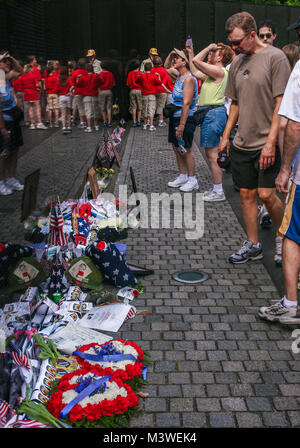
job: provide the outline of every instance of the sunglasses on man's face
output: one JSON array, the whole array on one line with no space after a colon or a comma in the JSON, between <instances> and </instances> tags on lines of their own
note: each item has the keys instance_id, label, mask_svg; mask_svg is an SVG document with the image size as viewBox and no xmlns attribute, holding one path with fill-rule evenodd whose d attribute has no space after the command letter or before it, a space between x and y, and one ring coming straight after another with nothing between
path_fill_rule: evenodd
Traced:
<instances>
[{"instance_id":1,"label":"sunglasses on man's face","mask_svg":"<svg viewBox=\"0 0 300 448\"><path fill-rule=\"evenodd\" d=\"M259 34L259 38L262 39L266 38L265 37L269 39L270 37L271 39L272 35L271 33L267 33L265 34Z\"/></svg>"},{"instance_id":2,"label":"sunglasses on man's face","mask_svg":"<svg viewBox=\"0 0 300 448\"><path fill-rule=\"evenodd\" d=\"M227 38L227 42L229 46L239 46L244 39L249 35L247 33L243 38L239 40L231 41Z\"/></svg>"}]
</instances>

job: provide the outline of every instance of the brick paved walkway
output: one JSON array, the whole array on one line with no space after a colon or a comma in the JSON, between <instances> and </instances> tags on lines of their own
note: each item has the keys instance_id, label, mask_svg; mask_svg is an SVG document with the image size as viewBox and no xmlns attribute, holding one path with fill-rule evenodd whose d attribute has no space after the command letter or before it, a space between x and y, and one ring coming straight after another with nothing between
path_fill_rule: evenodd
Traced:
<instances>
[{"instance_id":1,"label":"brick paved walkway","mask_svg":"<svg viewBox=\"0 0 300 448\"><path fill-rule=\"evenodd\" d=\"M279 295L262 262L248 263L237 267L227 262L228 257L241 243L246 236L229 204L225 202L205 205L205 233L199 241L185 240L184 229L138 229L128 233L126 259L154 269L154 275L142 279L147 292L134 301L137 308L146 310L152 314L137 317L122 327L120 336L134 340L144 349L150 351L153 363L148 375L149 385L148 389L149 395L141 405L145 411L144 415L131 423L135 427L291 427L300 426L300 361L300 356L291 352L291 333L293 328L267 323L259 319L256 314L259 307L277 299ZM167 128L159 128L155 133L132 129L128 138L118 185L126 184L131 192L129 166L133 168L138 189L150 198L150 193L174 192L166 183L176 175L175 157L167 141ZM201 269L209 275L208 280L197 285L185 285L173 280L172 274L181 269L195 269ZM196 173L202 192L210 186L210 173L198 147L194 145L196 161Z\"/></svg>"},{"instance_id":2,"label":"brick paved walkway","mask_svg":"<svg viewBox=\"0 0 300 448\"><path fill-rule=\"evenodd\" d=\"M137 317L125 324L116 335L132 339L150 352L153 363L149 370L147 391L150 397L141 400L140 406L146 413L131 422L133 427L156 428L171 427L179 428L196 427L300 427L300 356L291 352L291 328L261 321L256 314L258 307L277 299L279 295L262 262L249 263L239 266L230 265L226 259L243 241L245 234L229 203L225 202L205 205L205 233L199 241L185 239L184 229L138 229L128 232L126 260L154 269L154 275L141 278L147 292L133 301L138 310L147 310L150 314ZM76 128L70 137L54 131L44 142L39 144L20 158L18 172L21 180L36 169L41 167L41 175L38 204L42 203L49 193L60 193L62 199L74 196L93 157L99 134L85 134ZM167 128L160 128L154 133L132 128L128 136L121 171L116 182L116 192L123 183L131 190L129 167L133 168L138 189L150 198L150 193L175 192L167 186L168 180L176 175L175 157L167 141ZM0 197L0 239L22 242L24 231L20 219L21 192L9 197ZM172 274L180 269L195 269L204 270L210 277L199 285L185 285L172 280ZM198 148L194 146L196 161L196 173L202 192L210 186L210 172Z\"/></svg>"}]
</instances>

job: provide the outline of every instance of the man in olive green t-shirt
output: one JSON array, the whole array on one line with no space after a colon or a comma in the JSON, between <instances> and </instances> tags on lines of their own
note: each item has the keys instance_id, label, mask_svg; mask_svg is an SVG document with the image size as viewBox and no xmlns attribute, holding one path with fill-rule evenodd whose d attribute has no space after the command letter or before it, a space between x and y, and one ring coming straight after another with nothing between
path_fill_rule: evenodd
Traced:
<instances>
[{"instance_id":1,"label":"man in olive green t-shirt","mask_svg":"<svg viewBox=\"0 0 300 448\"><path fill-rule=\"evenodd\" d=\"M290 72L288 60L282 51L272 46L264 44L258 37L256 24L254 19L247 11L232 15L226 22L226 31L230 45L240 53L233 61L230 68L225 95L232 99L229 117L219 147L219 151L226 149L229 153L229 139L231 131L238 121L238 128L230 151L232 172L234 184L240 189L241 207L247 235L247 239L239 250L229 257L229 261L235 264L245 263L249 260L257 260L263 258L262 249L258 239L257 212L257 194L265 205L276 228L277 236L281 236L278 231L283 217L284 207L276 193L275 180L280 168L280 154L277 142L279 127L279 120L278 111Z\"/></svg>"}]
</instances>

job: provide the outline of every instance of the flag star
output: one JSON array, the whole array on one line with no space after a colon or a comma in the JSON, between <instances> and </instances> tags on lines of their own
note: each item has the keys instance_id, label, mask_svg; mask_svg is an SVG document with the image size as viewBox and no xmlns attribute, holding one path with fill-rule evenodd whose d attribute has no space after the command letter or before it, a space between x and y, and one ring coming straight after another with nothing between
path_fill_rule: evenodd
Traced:
<instances>
[{"instance_id":1,"label":"flag star","mask_svg":"<svg viewBox=\"0 0 300 448\"><path fill-rule=\"evenodd\" d=\"M103 263L104 268L105 267L109 267L110 266L110 262L105 262L107 263Z\"/></svg>"},{"instance_id":2,"label":"flag star","mask_svg":"<svg viewBox=\"0 0 300 448\"><path fill-rule=\"evenodd\" d=\"M128 280L128 274L124 274L123 278L125 281Z\"/></svg>"},{"instance_id":3,"label":"flag star","mask_svg":"<svg viewBox=\"0 0 300 448\"><path fill-rule=\"evenodd\" d=\"M53 280L50 285L49 284L50 288L54 288L55 284L53 282Z\"/></svg>"},{"instance_id":4,"label":"flag star","mask_svg":"<svg viewBox=\"0 0 300 448\"><path fill-rule=\"evenodd\" d=\"M116 251L114 250L112 254L112 256L116 256Z\"/></svg>"},{"instance_id":5,"label":"flag star","mask_svg":"<svg viewBox=\"0 0 300 448\"><path fill-rule=\"evenodd\" d=\"M119 270L117 269L116 268L113 272L113 275L117 276L119 274Z\"/></svg>"}]
</instances>

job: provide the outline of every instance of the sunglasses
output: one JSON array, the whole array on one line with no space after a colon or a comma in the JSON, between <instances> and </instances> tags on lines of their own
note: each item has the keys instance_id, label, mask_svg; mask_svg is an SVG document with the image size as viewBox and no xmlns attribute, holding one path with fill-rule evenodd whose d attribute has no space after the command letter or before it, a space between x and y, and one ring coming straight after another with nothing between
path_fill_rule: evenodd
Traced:
<instances>
[{"instance_id":1,"label":"sunglasses","mask_svg":"<svg viewBox=\"0 0 300 448\"><path fill-rule=\"evenodd\" d=\"M229 46L239 46L244 39L249 35L247 33L243 38L239 40L231 41L227 38L227 42Z\"/></svg>"},{"instance_id":2,"label":"sunglasses","mask_svg":"<svg viewBox=\"0 0 300 448\"><path fill-rule=\"evenodd\" d=\"M265 34L259 34L259 38L262 39L264 39L264 37L268 38L268 39L272 37L272 34L271 33L267 33Z\"/></svg>"}]
</instances>

